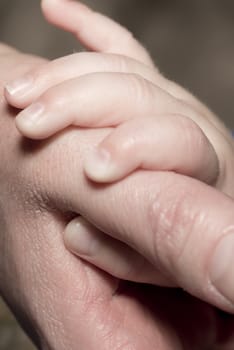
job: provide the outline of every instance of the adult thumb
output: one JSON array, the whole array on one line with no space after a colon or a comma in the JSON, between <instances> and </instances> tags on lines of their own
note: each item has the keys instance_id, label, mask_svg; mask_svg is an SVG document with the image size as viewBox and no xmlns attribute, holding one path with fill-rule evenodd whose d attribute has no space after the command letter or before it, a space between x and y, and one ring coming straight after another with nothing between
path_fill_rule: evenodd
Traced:
<instances>
[{"instance_id":1,"label":"adult thumb","mask_svg":"<svg viewBox=\"0 0 234 350\"><path fill-rule=\"evenodd\" d=\"M145 257L155 268L155 274L159 272L175 285L184 289L193 295L202 299L229 312L234 311L234 210L234 204L231 199L214 189L196 180L172 173L159 172L154 174L140 172L120 182L103 188L91 186L85 195L93 199L88 201L83 198L83 204L79 209L80 214L102 231L123 242ZM141 270L142 277L138 275L138 280L145 282L144 270ZM131 274L127 277L131 279Z\"/></svg>"}]
</instances>

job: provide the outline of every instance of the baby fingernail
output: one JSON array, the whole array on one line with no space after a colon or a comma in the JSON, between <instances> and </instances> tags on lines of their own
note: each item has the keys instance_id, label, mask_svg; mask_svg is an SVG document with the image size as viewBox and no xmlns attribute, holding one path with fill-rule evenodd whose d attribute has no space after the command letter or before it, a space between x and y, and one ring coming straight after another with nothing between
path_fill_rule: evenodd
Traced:
<instances>
[{"instance_id":1,"label":"baby fingernail","mask_svg":"<svg viewBox=\"0 0 234 350\"><path fill-rule=\"evenodd\" d=\"M34 103L24 110L17 116L16 121L17 119L17 124L24 127L34 128L39 121L40 121L44 114L45 109L43 104L39 103Z\"/></svg>"},{"instance_id":2,"label":"baby fingernail","mask_svg":"<svg viewBox=\"0 0 234 350\"><path fill-rule=\"evenodd\" d=\"M97 181L107 181L112 177L115 172L115 165L112 159L111 154L105 149L101 148L97 148L95 149L89 153L85 160L84 165L85 170L86 174L94 180Z\"/></svg>"},{"instance_id":3,"label":"baby fingernail","mask_svg":"<svg viewBox=\"0 0 234 350\"><path fill-rule=\"evenodd\" d=\"M234 234L229 234L220 241L217 246L214 254L211 261L210 278L211 282L220 293L228 300L232 303L234 303Z\"/></svg>"},{"instance_id":4,"label":"baby fingernail","mask_svg":"<svg viewBox=\"0 0 234 350\"><path fill-rule=\"evenodd\" d=\"M31 77L25 77L18 79L7 84L5 88L9 95L13 96L17 96L25 95L30 89L32 85L33 81Z\"/></svg>"},{"instance_id":5,"label":"baby fingernail","mask_svg":"<svg viewBox=\"0 0 234 350\"><path fill-rule=\"evenodd\" d=\"M95 237L95 233L90 225L80 217L79 218L72 220L67 226L65 230L65 241L67 246L72 252L82 256L90 256L94 255L97 250L98 244L97 238L96 240Z\"/></svg>"}]
</instances>

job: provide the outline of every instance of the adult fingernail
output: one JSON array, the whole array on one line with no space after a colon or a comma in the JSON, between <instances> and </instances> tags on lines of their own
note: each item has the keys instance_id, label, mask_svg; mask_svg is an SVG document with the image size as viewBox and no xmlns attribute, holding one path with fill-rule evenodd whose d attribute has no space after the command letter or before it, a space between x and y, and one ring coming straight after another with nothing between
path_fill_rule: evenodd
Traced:
<instances>
[{"instance_id":1,"label":"adult fingernail","mask_svg":"<svg viewBox=\"0 0 234 350\"><path fill-rule=\"evenodd\" d=\"M221 240L218 244L211 260L210 278L212 283L219 292L227 299L232 303L234 303L234 234L230 234L221 239Z\"/></svg>"},{"instance_id":2,"label":"adult fingernail","mask_svg":"<svg viewBox=\"0 0 234 350\"><path fill-rule=\"evenodd\" d=\"M16 117L17 125L24 128L31 128L29 129L36 127L36 126L42 118L43 118L45 109L43 104L41 103L34 103L24 110Z\"/></svg>"},{"instance_id":3,"label":"adult fingernail","mask_svg":"<svg viewBox=\"0 0 234 350\"><path fill-rule=\"evenodd\" d=\"M9 95L14 96L19 96L19 97L26 94L31 89L33 81L31 77L24 77L19 79L18 79L9 83L5 86L5 88Z\"/></svg>"},{"instance_id":4,"label":"adult fingernail","mask_svg":"<svg viewBox=\"0 0 234 350\"><path fill-rule=\"evenodd\" d=\"M83 219L79 217L79 218L72 220L67 226L65 230L64 239L67 247L74 253L81 256L93 256L98 248L98 241L95 237L95 230L92 225L88 223Z\"/></svg>"},{"instance_id":5,"label":"adult fingernail","mask_svg":"<svg viewBox=\"0 0 234 350\"><path fill-rule=\"evenodd\" d=\"M95 181L107 181L111 179L115 173L116 171L116 166L112 159L111 154L105 149L97 147L89 153L85 159L84 164L85 173Z\"/></svg>"}]
</instances>

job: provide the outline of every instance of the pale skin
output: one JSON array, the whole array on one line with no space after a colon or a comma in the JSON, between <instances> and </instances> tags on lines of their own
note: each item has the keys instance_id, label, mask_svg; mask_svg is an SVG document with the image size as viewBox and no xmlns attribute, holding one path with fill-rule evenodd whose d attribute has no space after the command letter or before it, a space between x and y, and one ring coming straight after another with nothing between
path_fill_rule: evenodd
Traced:
<instances>
[{"instance_id":1,"label":"pale skin","mask_svg":"<svg viewBox=\"0 0 234 350\"><path fill-rule=\"evenodd\" d=\"M210 112L198 103L194 97L159 74L147 53L124 28L101 15L92 12L81 4L58 0L44 1L43 7L47 17L58 25L76 33L80 41L98 53L90 53L76 54L56 60L38 71L34 71L7 86L6 95L8 102L15 107L25 109L16 117L16 125L23 135L36 139L46 138L71 125L82 127L116 127L86 158L84 166L87 176L97 182L112 182L120 179L138 168L150 170L170 170L197 178L209 184L213 184L229 194L231 190L223 177L228 161L226 153L224 158L224 147L228 148L228 131L219 124L217 129L217 122ZM104 39L108 42L105 48ZM110 38L105 37L110 33Z\"/></svg>"},{"instance_id":2,"label":"pale skin","mask_svg":"<svg viewBox=\"0 0 234 350\"><path fill-rule=\"evenodd\" d=\"M88 9L81 4L59 0L47 0L42 3L44 12L49 21L65 29L75 33L81 42L96 52L76 54L53 61L8 84L5 96L11 105L24 109L16 118L17 127L23 135L36 139L46 138L68 126L95 127L115 127L95 148L86 154L84 162L85 173L91 180L101 183L111 182L121 179L137 168L162 171L171 170L193 177L215 187L230 196L234 194L232 175L234 166L233 157L233 142L227 130L210 111L182 88L164 78L154 66L150 57L141 45L123 28L109 19ZM211 291L203 287L205 275L201 279L195 289L188 270L188 277L179 280L170 275L164 267L158 270L158 259L151 257L139 245L140 240L130 242L119 233L112 234L117 241L99 231L83 219L79 218L72 221L68 226L65 233L66 244L73 252L118 278L169 286L181 286L193 294L209 302ZM210 242L205 245L200 249L208 252L210 248ZM213 297L217 305L225 308L223 302ZM205 259L200 269L204 270L206 265ZM185 263L182 274L187 272ZM89 31L91 22L93 32ZM122 245L121 241L131 246ZM191 254L185 259L192 259ZM194 271L195 276L201 272ZM111 33L110 39L106 33ZM218 239L214 234L214 241Z\"/></svg>"},{"instance_id":3,"label":"pale skin","mask_svg":"<svg viewBox=\"0 0 234 350\"><path fill-rule=\"evenodd\" d=\"M211 241L211 233L217 237L219 231L233 223L233 201L220 192L187 177L170 173L166 175L162 173L138 172L100 191L85 179L82 168L82 158L90 146L97 144L108 134L109 130L68 130L46 142L33 142L23 139L14 127L15 110L9 110L2 97L0 107L1 122L0 135L1 144L0 151L0 184L1 188L0 205L1 242L0 247L0 292L39 348L45 350L76 350L78 345L81 350L111 349L184 350L218 349L222 350L233 349L232 335L233 317L224 317L214 308L179 291L168 291L142 285L126 285L117 291L120 280L105 274L71 255L64 247L62 236L71 213L81 214L96 225L110 232L117 233L121 223L128 233L129 241L136 242L140 232L145 235L140 243L149 258L154 250L151 236L159 237L156 230L151 229L151 223L156 223L158 215L155 211L155 218L147 216L154 200L152 193L160 195L161 209L168 207L168 189L171 188L170 194L183 201L182 188L193 196L193 201L187 201L187 211L205 216L205 222L198 221L189 236L190 241L206 228L207 239ZM0 47L1 96L3 96L3 85L29 71L44 64L42 59L22 54L1 44ZM190 223L183 206L177 206L177 220L172 220L168 233L173 237L173 230L179 228L179 223ZM161 245L163 255L173 257L176 252L175 246L167 247ZM180 266L168 265L167 271L179 278L182 271ZM195 262L187 262L192 275ZM206 251L202 250L198 260L204 260ZM199 239L193 243L200 250ZM128 200L128 205L123 208L125 196ZM137 218L134 231L132 218ZM150 189L151 195L146 189L145 182ZM197 275L193 281L195 286ZM158 224L163 225L163 219Z\"/></svg>"},{"instance_id":4,"label":"pale skin","mask_svg":"<svg viewBox=\"0 0 234 350\"><path fill-rule=\"evenodd\" d=\"M3 103L2 108L3 123L0 131L2 135L1 160L1 221L7 229L3 230L3 253L1 259L0 290L11 306L16 309L21 320L27 316L31 329L39 331L36 338L43 349L76 349L78 342L81 349L165 349L233 349L230 341L232 318L224 319L212 308L191 298L186 302L187 296L172 292L168 294L152 287L151 297L142 286L128 287L125 291L113 297L118 279L107 276L81 261L77 261L64 250L61 237L68 219L67 212L71 211L82 215L97 226L110 233L140 252L160 268L160 274L169 275L171 279L195 293L198 289L201 297L226 310L233 311L232 306L213 290L207 290L207 268L217 242L224 236L227 229L233 227L233 201L222 193L192 179L171 173L151 173L139 172L101 191L86 180L81 169L82 158L89 148L101 142L111 130L70 130L38 148L36 143L25 142L22 148L20 135L14 131L9 112ZM7 81L20 76L32 66L41 65L41 61L11 51L1 60L2 76ZM186 239L188 243L179 262L177 256ZM168 202L176 200L176 206L167 212ZM18 285L17 296L11 287L12 279ZM178 316L184 313L185 324L178 322ZM172 238L170 247L165 239L164 233ZM180 241L173 236L173 232L181 232ZM195 247L200 253L199 257L192 256ZM165 213L165 217L158 217L158 211ZM23 251L27 251L27 260L24 259ZM147 295L149 307L143 298ZM232 149L226 148L227 156ZM203 220L193 220L194 216ZM174 210L177 215L172 219ZM225 181L231 187L231 181ZM124 249L130 249L123 244ZM140 297L141 289L144 295Z\"/></svg>"},{"instance_id":5,"label":"pale skin","mask_svg":"<svg viewBox=\"0 0 234 350\"><path fill-rule=\"evenodd\" d=\"M159 290L149 290L139 286L126 286L124 291L116 293L120 280L106 275L83 262L76 259L65 249L61 238L68 219L66 206L78 213L79 201L81 212L84 199L96 194L98 200L98 193L87 184L80 166L83 152L92 144L101 140L106 132L98 130L78 133L71 130L47 143L33 144L24 140L13 126L14 110L10 111L2 98L0 107L1 115L1 145L0 149L1 161L0 165L1 175L0 221L1 225L0 266L0 292L38 347L44 350L76 350L78 344L80 350L138 349L182 350L182 342L190 349L199 347L201 343L210 345L216 343L222 332L222 324L218 329L214 328L214 323L219 317L209 306L197 301L192 301L184 296L180 312L185 302L190 304L190 312L196 313L191 326L198 329L205 323L206 331L198 337L196 331L191 339L188 328L175 322L174 317L178 311L171 307L179 304L174 293L166 295ZM21 53L0 44L1 97L2 95L2 84L22 74L33 67L39 67L44 61ZM167 311L146 303L143 298L146 292L148 302L152 299L152 305L156 294L161 301L165 303L165 297L171 305ZM68 182L70 171L75 171L77 176L72 183ZM77 141L81 147L77 153ZM79 186L74 193L75 182ZM68 152L64 155L64 144ZM72 153L77 157L75 163ZM64 178L59 175L65 171Z\"/></svg>"}]
</instances>

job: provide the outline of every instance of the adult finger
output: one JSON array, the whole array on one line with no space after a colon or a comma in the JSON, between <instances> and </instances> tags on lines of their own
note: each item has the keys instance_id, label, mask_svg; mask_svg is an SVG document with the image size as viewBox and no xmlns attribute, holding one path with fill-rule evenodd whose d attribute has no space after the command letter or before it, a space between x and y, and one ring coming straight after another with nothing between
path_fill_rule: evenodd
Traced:
<instances>
[{"instance_id":1,"label":"adult finger","mask_svg":"<svg viewBox=\"0 0 234 350\"><path fill-rule=\"evenodd\" d=\"M57 26L67 31L74 33L77 38L85 47L94 51L119 54L128 56L143 62L148 65L153 66L153 62L148 52L133 36L127 29L111 19L99 13L93 11L82 3L68 0L42 0L42 9L47 20Z\"/></svg>"},{"instance_id":2,"label":"adult finger","mask_svg":"<svg viewBox=\"0 0 234 350\"><path fill-rule=\"evenodd\" d=\"M84 165L85 171L89 178L97 182L111 182L119 180L138 168L149 170L168 170L194 177L205 182L214 184L218 177L219 173L219 163L214 148L197 124L190 119L180 115L172 114L130 120L120 125L116 128L96 147L87 155Z\"/></svg>"},{"instance_id":3,"label":"adult finger","mask_svg":"<svg viewBox=\"0 0 234 350\"><path fill-rule=\"evenodd\" d=\"M130 281L154 284L165 286L171 286L172 283L161 274L155 267L142 256L125 244L105 234L92 225L82 217L77 217L68 224L65 230L64 236L65 244L69 250L78 256L115 277L125 280L130 280Z\"/></svg>"},{"instance_id":4,"label":"adult finger","mask_svg":"<svg viewBox=\"0 0 234 350\"><path fill-rule=\"evenodd\" d=\"M100 142L100 138L96 139L97 130L73 130L70 135L70 140L61 138L62 146L53 150L54 167L49 172L53 172L55 167L60 169L61 150L67 155L62 164L64 176L52 180L46 191L46 196L53 196L55 202L62 207L66 206L69 210L79 213L102 231L123 242L139 252L167 277L192 294L227 311L234 312L234 293L232 263L232 244L234 224L234 218L233 214L234 206L232 199L216 190L194 179L169 172L148 172L140 171L110 186L98 186L87 180L81 170L81 162L90 147L86 137L92 140L93 144ZM105 137L108 130L103 131L99 135Z\"/></svg>"},{"instance_id":5,"label":"adult finger","mask_svg":"<svg viewBox=\"0 0 234 350\"><path fill-rule=\"evenodd\" d=\"M233 255L234 248L233 239L234 222L233 215L234 205L232 200L213 189L193 179L170 173L158 173L156 174L136 174L101 191L99 187L90 193L92 197L92 203L79 211L105 232L129 245L143 255L167 277L192 294L229 312L234 312ZM102 222L105 216L105 223Z\"/></svg>"}]
</instances>

